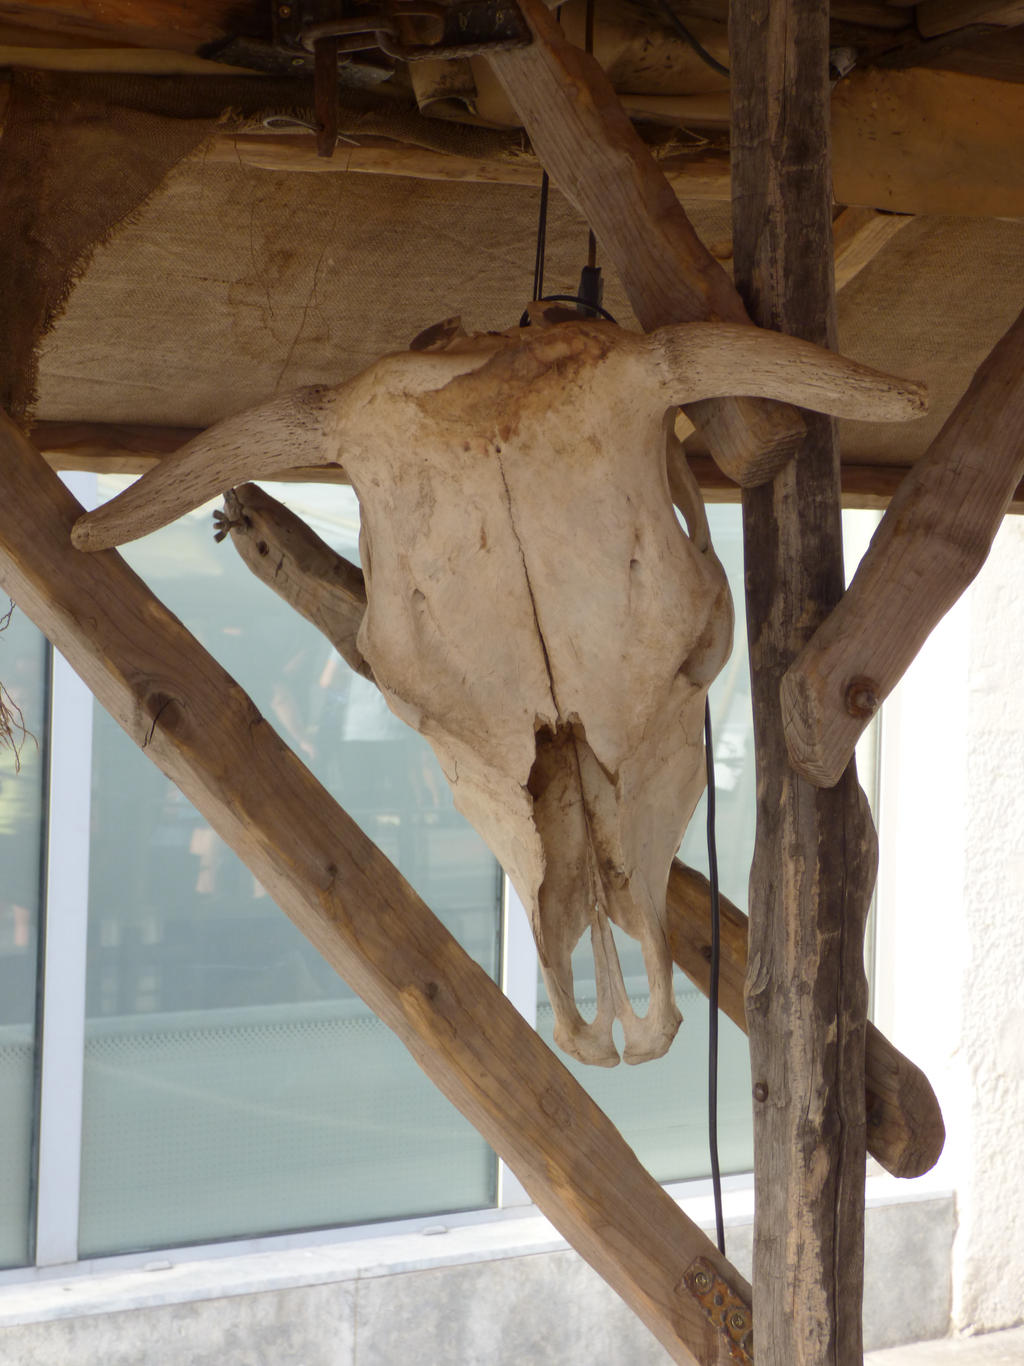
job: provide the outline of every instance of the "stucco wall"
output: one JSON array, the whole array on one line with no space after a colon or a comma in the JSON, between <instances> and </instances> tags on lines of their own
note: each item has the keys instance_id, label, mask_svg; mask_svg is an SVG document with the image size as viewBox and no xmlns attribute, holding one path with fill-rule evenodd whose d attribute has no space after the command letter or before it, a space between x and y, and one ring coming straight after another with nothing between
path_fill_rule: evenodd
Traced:
<instances>
[{"instance_id":1,"label":"stucco wall","mask_svg":"<svg viewBox=\"0 0 1024 1366\"><path fill-rule=\"evenodd\" d=\"M990 1331L1024 1322L1024 1167L1020 1136L1024 1129L1024 518L1005 521L990 557L972 588L938 628L884 710L880 827L882 840L876 955L876 1019L880 1027L928 1073L942 1104L948 1138L940 1168L924 1181L945 1180L956 1192L958 1226L953 1257L953 1328L963 1332Z\"/></svg>"},{"instance_id":2,"label":"stucco wall","mask_svg":"<svg viewBox=\"0 0 1024 1366\"><path fill-rule=\"evenodd\" d=\"M963 1330L986 1331L1024 1322L1024 948L1024 518L1006 520L971 600L968 711L967 819L964 908L967 935L960 1003L962 1041L958 1071L971 1155L958 1179L959 1230L954 1249L954 1322Z\"/></svg>"}]
</instances>

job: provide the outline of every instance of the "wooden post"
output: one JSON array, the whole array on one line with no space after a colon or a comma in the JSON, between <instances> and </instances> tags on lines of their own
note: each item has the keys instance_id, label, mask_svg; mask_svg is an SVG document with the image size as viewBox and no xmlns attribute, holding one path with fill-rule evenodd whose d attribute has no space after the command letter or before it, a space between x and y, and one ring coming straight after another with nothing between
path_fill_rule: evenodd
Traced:
<instances>
[{"instance_id":1,"label":"wooden post","mask_svg":"<svg viewBox=\"0 0 1024 1366\"><path fill-rule=\"evenodd\" d=\"M789 766L779 706L779 684L788 664L843 592L837 439L832 421L807 414L808 434L794 462L763 488L743 490L748 629L758 776L757 838L751 880L747 1005L755 1115L754 1309L761 1366L861 1366L865 1137L864 1072L866 985L863 968L863 929L875 871L875 835L852 765L837 788L823 793L796 776ZM829 140L828 7L824 0L745 0L731 5L735 279L754 321L828 345L834 338Z\"/></svg>"},{"instance_id":2,"label":"wooden post","mask_svg":"<svg viewBox=\"0 0 1024 1366\"><path fill-rule=\"evenodd\" d=\"M82 510L9 419L0 414L0 462L5 486L0 501L0 584L48 636L133 740L183 791L331 965L399 1037L425 1072L511 1166L541 1210L644 1322L676 1362L715 1366L750 1360L730 1352L749 1332L749 1286L645 1170L612 1124L481 968L469 957L412 889L274 732L250 700L113 550L86 555L71 548L71 527ZM726 1324L706 1293L724 1283L740 1301Z\"/></svg>"}]
</instances>

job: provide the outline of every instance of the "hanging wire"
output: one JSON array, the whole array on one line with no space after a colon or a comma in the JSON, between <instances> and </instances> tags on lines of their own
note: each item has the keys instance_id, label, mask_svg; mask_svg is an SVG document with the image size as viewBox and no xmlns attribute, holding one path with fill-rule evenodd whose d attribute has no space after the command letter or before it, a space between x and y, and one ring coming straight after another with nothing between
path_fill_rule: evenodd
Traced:
<instances>
[{"instance_id":1,"label":"hanging wire","mask_svg":"<svg viewBox=\"0 0 1024 1366\"><path fill-rule=\"evenodd\" d=\"M710 54L683 23L675 12L668 0L657 0L658 6L668 20L671 26L676 32L690 47L699 58L711 69L722 76L729 77L731 71Z\"/></svg>"},{"instance_id":2,"label":"hanging wire","mask_svg":"<svg viewBox=\"0 0 1024 1366\"><path fill-rule=\"evenodd\" d=\"M718 1251L725 1253L724 1217L718 1142L718 1049L720 950L720 902L715 824L716 811L713 743L710 704L706 698L704 727L707 780L707 834L709 869L711 921L711 953L709 995L708 1064L708 1132Z\"/></svg>"},{"instance_id":3,"label":"hanging wire","mask_svg":"<svg viewBox=\"0 0 1024 1366\"><path fill-rule=\"evenodd\" d=\"M532 298L535 302L541 300L543 293L544 270L546 247L546 233L550 180L545 170L542 177L536 241L536 248Z\"/></svg>"}]
</instances>

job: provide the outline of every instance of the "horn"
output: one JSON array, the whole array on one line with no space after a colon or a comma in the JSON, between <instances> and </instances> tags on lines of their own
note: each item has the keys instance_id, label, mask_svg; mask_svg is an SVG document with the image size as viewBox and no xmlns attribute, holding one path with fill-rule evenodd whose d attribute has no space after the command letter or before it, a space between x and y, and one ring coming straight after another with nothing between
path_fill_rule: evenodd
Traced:
<instances>
[{"instance_id":1,"label":"horn","mask_svg":"<svg viewBox=\"0 0 1024 1366\"><path fill-rule=\"evenodd\" d=\"M654 361L659 387L667 404L689 403L700 399L733 396L760 397L784 401L833 416L871 421L902 421L918 417L927 410L926 386L866 367L812 343L750 325L721 323L694 323L658 329L637 341Z\"/></svg>"},{"instance_id":2,"label":"horn","mask_svg":"<svg viewBox=\"0 0 1024 1366\"><path fill-rule=\"evenodd\" d=\"M165 525L243 481L299 466L330 464L334 458L331 416L335 391L325 386L313 386L218 422L153 468L113 500L77 519L72 531L72 543L81 550L100 550L134 540Z\"/></svg>"}]
</instances>

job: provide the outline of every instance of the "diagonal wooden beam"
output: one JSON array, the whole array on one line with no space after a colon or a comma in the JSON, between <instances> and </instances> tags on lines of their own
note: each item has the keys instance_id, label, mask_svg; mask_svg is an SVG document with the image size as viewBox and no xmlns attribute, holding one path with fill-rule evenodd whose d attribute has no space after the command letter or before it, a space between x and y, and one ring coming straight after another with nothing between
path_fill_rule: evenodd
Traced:
<instances>
[{"instance_id":1,"label":"diagonal wooden beam","mask_svg":"<svg viewBox=\"0 0 1024 1366\"><path fill-rule=\"evenodd\" d=\"M781 696L787 745L794 768L812 783L828 788L837 781L870 719L898 682L935 626L975 578L985 561L1006 510L1024 472L1024 312L978 370L968 390L927 451L907 475L878 528L846 594L808 642L783 678Z\"/></svg>"},{"instance_id":2,"label":"diagonal wooden beam","mask_svg":"<svg viewBox=\"0 0 1024 1366\"><path fill-rule=\"evenodd\" d=\"M571 45L541 0L518 0L534 38L530 46L489 56L491 66L514 106L549 176L589 223L621 281L640 324L646 331L667 324L706 320L749 321L741 301L723 269L701 243L665 177L628 120L607 77L593 58ZM710 400L687 406L687 413L700 428L723 471L741 485L753 486L770 478L791 459L805 428L795 409L743 398Z\"/></svg>"},{"instance_id":3,"label":"diagonal wooden beam","mask_svg":"<svg viewBox=\"0 0 1024 1366\"><path fill-rule=\"evenodd\" d=\"M246 484L227 495L228 525L235 548L251 572L327 637L352 666L372 678L354 643L366 606L361 573L335 553L314 531L256 485ZM868 1151L895 1176L917 1176L930 1169L940 1156L946 1134L937 1100L924 1074L869 1024L866 1051L866 1094L869 1117ZM709 992L711 915L709 883L702 875L675 860L669 877L665 926L673 959L706 996ZM742 912L722 897L722 948L719 998L722 1011L746 1033L743 987L747 964L748 923Z\"/></svg>"},{"instance_id":4,"label":"diagonal wooden beam","mask_svg":"<svg viewBox=\"0 0 1024 1366\"><path fill-rule=\"evenodd\" d=\"M867 1150L895 1177L917 1177L933 1167L944 1147L945 1129L937 1098L924 1073L898 1050L869 1021L865 1047L865 1089L868 1120ZM706 996L709 990L711 929L710 886L703 875L675 860L670 873L666 925L672 959ZM726 898L721 898L721 966L719 992L720 1009L740 1028L747 1032L744 996L749 930L747 917Z\"/></svg>"},{"instance_id":5,"label":"diagonal wooden beam","mask_svg":"<svg viewBox=\"0 0 1024 1366\"><path fill-rule=\"evenodd\" d=\"M749 1304L749 1288L703 1233L687 1219L640 1164L611 1122L398 873L272 730L246 695L113 551L85 554L72 549L69 531L82 509L10 420L0 415L0 466L5 484L0 506L0 584L52 641L145 754L187 795L321 953L405 1044L421 1067L511 1166L541 1210L643 1320L676 1362L720 1366L733 1362L728 1343L704 1310L693 1274L699 1260Z\"/></svg>"}]
</instances>

